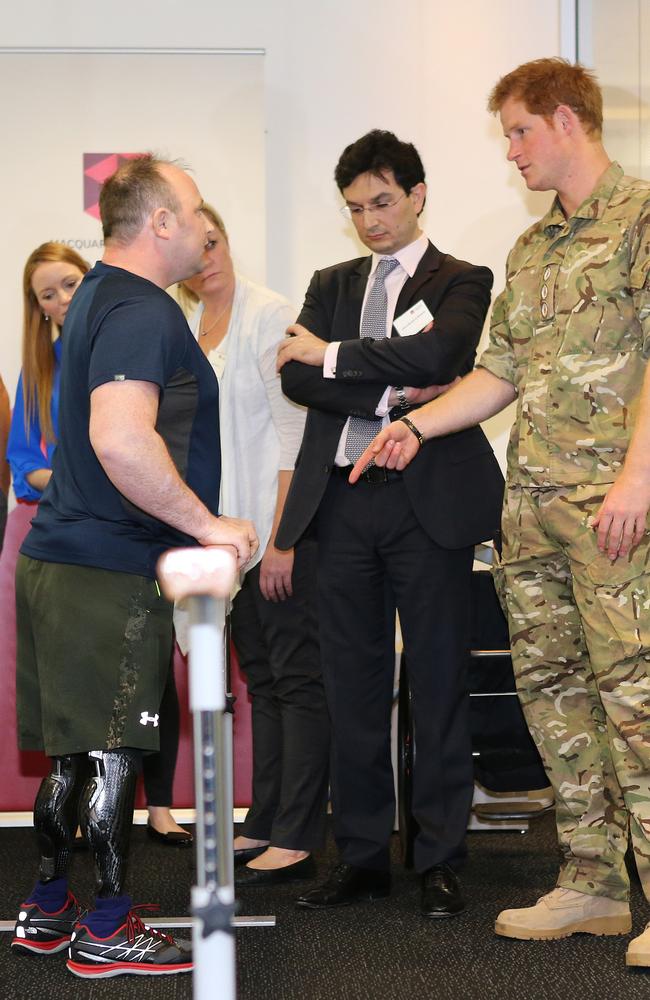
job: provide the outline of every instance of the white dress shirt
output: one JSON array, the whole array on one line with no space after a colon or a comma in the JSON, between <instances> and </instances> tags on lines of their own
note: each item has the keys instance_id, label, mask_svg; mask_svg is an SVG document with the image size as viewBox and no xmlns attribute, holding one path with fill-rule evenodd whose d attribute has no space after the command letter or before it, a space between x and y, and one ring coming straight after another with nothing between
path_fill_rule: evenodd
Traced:
<instances>
[{"instance_id":1,"label":"white dress shirt","mask_svg":"<svg viewBox=\"0 0 650 1000\"><path fill-rule=\"evenodd\" d=\"M365 290L360 319L360 329L367 299L379 261L383 259L398 259L399 265L384 279L387 298L386 336L391 337L397 302L401 291L408 278L413 276L429 244L426 234L422 234L415 241L395 253L383 255L372 254L372 263ZM341 342L331 342L326 349L323 365L323 377L334 378L335 374L339 347ZM349 418L343 429L338 445L334 464L340 466L349 466L350 462L345 453L349 423ZM375 413L378 418L382 418L382 427L390 423L388 400L392 385L387 387L376 408Z\"/></svg>"}]
</instances>

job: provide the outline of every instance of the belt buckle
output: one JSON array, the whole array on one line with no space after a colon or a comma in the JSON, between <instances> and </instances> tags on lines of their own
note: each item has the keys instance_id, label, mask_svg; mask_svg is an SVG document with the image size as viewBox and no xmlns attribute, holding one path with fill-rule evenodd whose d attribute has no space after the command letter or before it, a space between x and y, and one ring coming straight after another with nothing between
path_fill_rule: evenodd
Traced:
<instances>
[{"instance_id":1,"label":"belt buckle","mask_svg":"<svg viewBox=\"0 0 650 1000\"><path fill-rule=\"evenodd\" d=\"M373 484L381 484L388 481L388 475L385 467L380 467L373 465L362 474L368 483Z\"/></svg>"}]
</instances>

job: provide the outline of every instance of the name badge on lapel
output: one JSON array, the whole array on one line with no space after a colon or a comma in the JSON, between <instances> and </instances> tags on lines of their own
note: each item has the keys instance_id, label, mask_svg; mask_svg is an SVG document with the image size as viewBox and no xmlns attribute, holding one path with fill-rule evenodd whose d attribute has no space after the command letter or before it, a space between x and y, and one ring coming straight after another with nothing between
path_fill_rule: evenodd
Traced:
<instances>
[{"instance_id":1,"label":"name badge on lapel","mask_svg":"<svg viewBox=\"0 0 650 1000\"><path fill-rule=\"evenodd\" d=\"M433 322L434 318L427 306L423 300L420 300L393 321L393 325L398 334L403 337L411 336L420 332L429 324Z\"/></svg>"}]
</instances>

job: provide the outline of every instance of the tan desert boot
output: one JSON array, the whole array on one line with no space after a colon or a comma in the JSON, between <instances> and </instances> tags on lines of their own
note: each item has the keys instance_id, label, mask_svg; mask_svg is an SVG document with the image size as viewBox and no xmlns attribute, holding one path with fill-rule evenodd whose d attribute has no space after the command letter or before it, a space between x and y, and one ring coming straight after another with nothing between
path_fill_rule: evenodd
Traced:
<instances>
[{"instance_id":1,"label":"tan desert boot","mask_svg":"<svg viewBox=\"0 0 650 1000\"><path fill-rule=\"evenodd\" d=\"M495 926L497 935L526 940L560 939L579 932L597 935L616 935L628 933L631 929L631 916L628 902L614 900L608 897L591 895L560 887L556 888L539 899L535 906L524 908L505 910L498 915ZM647 939L647 952L650 956L650 930Z\"/></svg>"},{"instance_id":2,"label":"tan desert boot","mask_svg":"<svg viewBox=\"0 0 650 1000\"><path fill-rule=\"evenodd\" d=\"M626 955L626 965L631 966L650 966L650 922L642 933L630 941Z\"/></svg>"}]
</instances>

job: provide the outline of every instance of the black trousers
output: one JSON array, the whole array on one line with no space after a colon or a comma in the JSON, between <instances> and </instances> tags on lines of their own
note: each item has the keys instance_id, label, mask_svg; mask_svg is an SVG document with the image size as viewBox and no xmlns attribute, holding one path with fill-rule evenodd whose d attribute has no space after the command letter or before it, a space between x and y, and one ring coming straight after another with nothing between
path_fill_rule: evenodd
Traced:
<instances>
[{"instance_id":1,"label":"black trousers","mask_svg":"<svg viewBox=\"0 0 650 1000\"><path fill-rule=\"evenodd\" d=\"M468 715L469 703L465 677L469 637L469 599L473 549L447 550L436 545L419 525L400 477L377 486L361 482L351 488L344 477L332 476L318 513L319 603L323 672L333 729L332 792L335 837L344 862L376 869L389 868L389 841L396 814L390 748L390 728L395 662L395 607L398 609L413 698L416 741L412 811L420 829L414 845L414 864L419 873L442 861L456 866L465 854L465 833L474 788Z\"/></svg>"},{"instance_id":2,"label":"black trousers","mask_svg":"<svg viewBox=\"0 0 650 1000\"><path fill-rule=\"evenodd\" d=\"M329 721L321 675L316 604L316 547L313 540L303 540L294 549L293 596L277 603L264 600L259 588L259 564L246 575L242 589L234 600L231 617L232 637L252 702L253 752L253 801L242 831L247 837L269 841L275 847L311 851L324 844L329 764Z\"/></svg>"}]
</instances>

